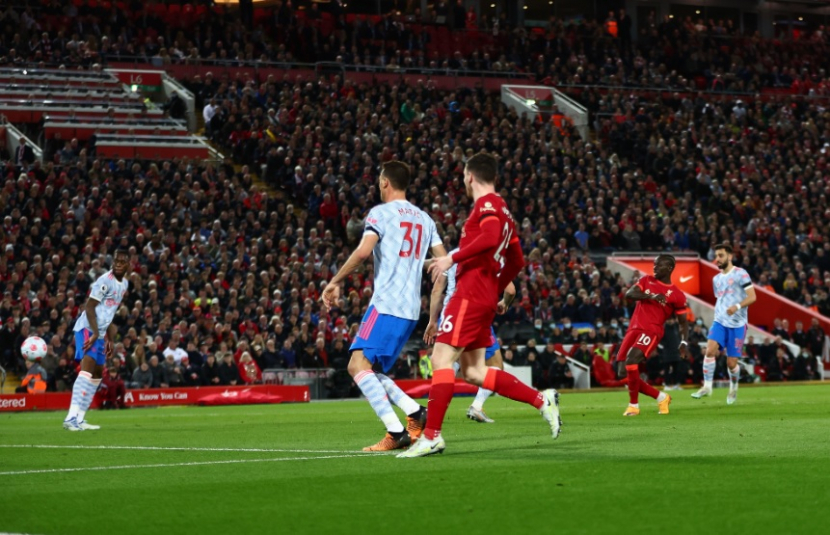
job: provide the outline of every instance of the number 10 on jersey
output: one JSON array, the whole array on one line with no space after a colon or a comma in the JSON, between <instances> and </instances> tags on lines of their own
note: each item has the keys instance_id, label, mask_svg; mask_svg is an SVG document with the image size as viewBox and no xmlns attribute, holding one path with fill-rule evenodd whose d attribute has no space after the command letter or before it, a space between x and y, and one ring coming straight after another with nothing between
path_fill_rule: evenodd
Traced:
<instances>
[{"instance_id":1,"label":"number 10 on jersey","mask_svg":"<svg viewBox=\"0 0 830 535\"><path fill-rule=\"evenodd\" d=\"M405 229L405 234L399 256L405 258L409 257L414 255L415 259L421 259L421 247L423 231L423 227L421 224L402 221L400 224L401 228ZM413 232L417 232L417 243L413 238Z\"/></svg>"}]
</instances>

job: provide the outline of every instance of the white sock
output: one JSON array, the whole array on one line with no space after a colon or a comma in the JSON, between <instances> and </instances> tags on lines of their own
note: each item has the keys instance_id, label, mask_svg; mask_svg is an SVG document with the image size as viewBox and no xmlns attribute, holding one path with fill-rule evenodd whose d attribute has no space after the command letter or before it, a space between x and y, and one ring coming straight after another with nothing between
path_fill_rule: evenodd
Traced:
<instances>
[{"instance_id":1,"label":"white sock","mask_svg":"<svg viewBox=\"0 0 830 535\"><path fill-rule=\"evenodd\" d=\"M639 403L635 403L633 404L629 403L629 407L638 408L639 408Z\"/></svg>"},{"instance_id":2,"label":"white sock","mask_svg":"<svg viewBox=\"0 0 830 535\"><path fill-rule=\"evenodd\" d=\"M387 431L391 433L398 433L403 432L404 428L394 411L383 386L374 372L370 371L365 371L356 375L354 379L359 388L386 427Z\"/></svg>"},{"instance_id":3,"label":"white sock","mask_svg":"<svg viewBox=\"0 0 830 535\"><path fill-rule=\"evenodd\" d=\"M66 421L76 418L80 421L83 418L78 416L83 406L83 399L87 392L93 388L91 374L83 371L79 373L79 374L73 386L71 402L69 410L65 420Z\"/></svg>"},{"instance_id":4,"label":"white sock","mask_svg":"<svg viewBox=\"0 0 830 535\"><path fill-rule=\"evenodd\" d=\"M456 374L460 371L461 367L460 362L457 361L453 363L453 369Z\"/></svg>"},{"instance_id":5,"label":"white sock","mask_svg":"<svg viewBox=\"0 0 830 535\"><path fill-rule=\"evenodd\" d=\"M480 387L474 400L472 404L472 407L478 410L482 410L485 402L494 392Z\"/></svg>"},{"instance_id":6,"label":"white sock","mask_svg":"<svg viewBox=\"0 0 830 535\"><path fill-rule=\"evenodd\" d=\"M78 410L78 421L80 422L84 421L85 415L89 408L93 400L95 394L102 380L100 379L90 379L90 388L85 392Z\"/></svg>"},{"instance_id":7,"label":"white sock","mask_svg":"<svg viewBox=\"0 0 830 535\"><path fill-rule=\"evenodd\" d=\"M738 389L740 374L741 369L739 363L733 368L728 370L730 381L730 389L735 391Z\"/></svg>"},{"instance_id":8,"label":"white sock","mask_svg":"<svg viewBox=\"0 0 830 535\"><path fill-rule=\"evenodd\" d=\"M407 415L411 415L419 411L423 407L401 390L392 379L383 374L378 373L377 376L392 403L404 411Z\"/></svg>"},{"instance_id":9,"label":"white sock","mask_svg":"<svg viewBox=\"0 0 830 535\"><path fill-rule=\"evenodd\" d=\"M663 401L667 398L667 394L663 393L665 392L660 392L656 400L659 403Z\"/></svg>"},{"instance_id":10,"label":"white sock","mask_svg":"<svg viewBox=\"0 0 830 535\"><path fill-rule=\"evenodd\" d=\"M711 357L705 357L703 363L704 387L710 390L713 388L713 380L715 371L716 363L716 359Z\"/></svg>"}]
</instances>

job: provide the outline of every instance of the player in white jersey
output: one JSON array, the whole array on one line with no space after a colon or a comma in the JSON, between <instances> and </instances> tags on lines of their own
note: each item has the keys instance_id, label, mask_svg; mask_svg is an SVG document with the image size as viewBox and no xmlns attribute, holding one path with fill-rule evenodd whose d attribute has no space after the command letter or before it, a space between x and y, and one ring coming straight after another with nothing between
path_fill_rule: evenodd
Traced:
<instances>
[{"instance_id":1,"label":"player in white jersey","mask_svg":"<svg viewBox=\"0 0 830 535\"><path fill-rule=\"evenodd\" d=\"M421 300L420 291L424 263L428 252L440 257L446 253L433 220L424 212L407 201L405 193L410 184L410 170L407 164L395 161L384 163L379 179L379 188L382 204L375 207L367 215L363 237L358 247L324 289L322 296L323 303L329 311L337 305L340 294L340 284L360 265L372 255L374 256L374 293L357 335L350 348L351 356L348 369L355 382L386 427L388 433L376 444L366 447L363 451L387 451L407 447L420 436L426 421L426 409L405 394L385 373L392 368L413 331L419 318ZM392 407L393 403L407 413L407 425L405 429ZM372 368L375 363L381 365L384 373L375 373Z\"/></svg>"},{"instance_id":2,"label":"player in white jersey","mask_svg":"<svg viewBox=\"0 0 830 535\"><path fill-rule=\"evenodd\" d=\"M730 245L720 244L715 246L715 262L721 272L713 278L713 288L716 299L714 323L709 331L703 367L704 383L703 387L691 396L696 399L711 395L717 356L721 350L725 350L727 357L727 367L730 380L730 388L727 397L727 404L734 404L737 399L738 382L740 377L740 366L738 360L741 356L748 323L748 314L747 307L756 301L756 294L749 275L745 270L732 265L733 250Z\"/></svg>"},{"instance_id":3,"label":"player in white jersey","mask_svg":"<svg viewBox=\"0 0 830 535\"><path fill-rule=\"evenodd\" d=\"M455 291L457 265L453 265L436 283L433 287L430 304L430 321L424 333L424 341L428 344L433 344L443 315L443 310L441 306L441 295L446 291L443 301L443 307L445 309ZM467 412L467 418L482 423L495 423L483 410L483 406L486 400L492 395L492 391L479 387L477 394ZM488 367L493 367L504 370L503 361L499 343L493 328L491 326L491 344L485 349L485 361ZM510 282L504 292L503 298L498 304L498 314L503 314L509 307L516 295L516 290L514 284ZM455 363L456 374L460 368L460 363ZM437 314L441 311L441 317Z\"/></svg>"},{"instance_id":4,"label":"player in white jersey","mask_svg":"<svg viewBox=\"0 0 830 535\"><path fill-rule=\"evenodd\" d=\"M71 403L68 413L63 423L64 428L71 431L78 431L99 429L99 426L88 424L85 420L85 415L100 384L107 355L112 353L112 343L116 333L116 328L112 321L128 289L129 283L125 277L127 273L129 257L125 250L116 250L114 254L113 268L95 281L92 285L83 311L76 321L74 328L76 345L75 360L81 361L81 370L74 384Z\"/></svg>"}]
</instances>

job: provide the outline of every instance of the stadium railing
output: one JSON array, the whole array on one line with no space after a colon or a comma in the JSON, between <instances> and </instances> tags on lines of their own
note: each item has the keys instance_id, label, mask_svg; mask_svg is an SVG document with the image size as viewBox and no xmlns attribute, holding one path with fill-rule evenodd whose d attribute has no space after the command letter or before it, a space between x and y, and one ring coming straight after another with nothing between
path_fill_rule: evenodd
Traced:
<instances>
[{"instance_id":1,"label":"stadium railing","mask_svg":"<svg viewBox=\"0 0 830 535\"><path fill-rule=\"evenodd\" d=\"M196 136L165 136L143 135L101 134L97 136L96 152L99 157L119 159L117 158L144 160L185 159L208 161L224 161L224 156L207 143L204 138Z\"/></svg>"},{"instance_id":2,"label":"stadium railing","mask_svg":"<svg viewBox=\"0 0 830 535\"><path fill-rule=\"evenodd\" d=\"M67 139L76 138L80 141L89 140L93 135L108 134L114 134L144 136L167 136L176 137L189 135L188 129L184 126L173 124L167 124L147 125L135 124L131 121L117 124L98 122L68 122L57 120L44 120L43 133L46 139Z\"/></svg>"},{"instance_id":3,"label":"stadium railing","mask_svg":"<svg viewBox=\"0 0 830 535\"><path fill-rule=\"evenodd\" d=\"M105 122L109 117L106 112L96 113L85 108L83 108L84 115L79 115L71 116L69 111L57 110L50 114L43 117L44 123L49 122L60 122L77 124L98 123L103 123L110 127L114 124ZM134 113L127 113L123 112L119 114L115 113L112 119L129 120L129 125L137 125L167 127L172 127L176 126L187 129L187 127L183 121L160 115L152 117L136 117Z\"/></svg>"}]
</instances>

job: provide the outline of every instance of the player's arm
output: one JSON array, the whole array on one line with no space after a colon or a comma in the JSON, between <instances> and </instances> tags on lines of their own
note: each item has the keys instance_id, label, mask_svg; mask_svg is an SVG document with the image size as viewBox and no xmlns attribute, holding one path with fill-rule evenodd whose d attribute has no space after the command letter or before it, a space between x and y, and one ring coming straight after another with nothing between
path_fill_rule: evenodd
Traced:
<instances>
[{"instance_id":1,"label":"player's arm","mask_svg":"<svg viewBox=\"0 0 830 535\"><path fill-rule=\"evenodd\" d=\"M446 271L454 264L459 263L498 246L501 237L499 221L498 217L494 214L489 214L482 217L480 221L480 233L470 244L449 255L436 258L429 269L434 284L444 271Z\"/></svg>"},{"instance_id":2,"label":"player's arm","mask_svg":"<svg viewBox=\"0 0 830 535\"><path fill-rule=\"evenodd\" d=\"M424 334L424 342L428 344L434 343L438 328L437 324L442 306L444 292L448 283L447 275L441 275L433 286L430 297L429 316L429 322Z\"/></svg>"},{"instance_id":3,"label":"player's arm","mask_svg":"<svg viewBox=\"0 0 830 535\"><path fill-rule=\"evenodd\" d=\"M105 338L105 355L109 358L111 358L113 353L115 336L117 336L117 329L116 324L112 323L108 326Z\"/></svg>"},{"instance_id":4,"label":"player's arm","mask_svg":"<svg viewBox=\"0 0 830 535\"><path fill-rule=\"evenodd\" d=\"M685 358L686 354L688 351L688 337L689 325L686 313L686 307L680 311L677 312L677 318L681 340L679 349L681 356Z\"/></svg>"},{"instance_id":5,"label":"player's arm","mask_svg":"<svg viewBox=\"0 0 830 535\"><path fill-rule=\"evenodd\" d=\"M639 283L630 288L625 295L627 300L636 301L653 300L665 305L667 301L666 296L661 294L647 294Z\"/></svg>"},{"instance_id":6,"label":"player's arm","mask_svg":"<svg viewBox=\"0 0 830 535\"><path fill-rule=\"evenodd\" d=\"M98 323L97 321L96 308L100 302L90 295L85 304L85 310L87 319L92 335L84 343L82 348L86 351L92 347L99 337Z\"/></svg>"},{"instance_id":7,"label":"player's arm","mask_svg":"<svg viewBox=\"0 0 830 535\"><path fill-rule=\"evenodd\" d=\"M514 237L509 244L503 258L504 260L504 266L499 274L498 287L499 294L505 292L508 287L523 268L525 264L523 253L518 238ZM515 295L515 285L514 287L514 297Z\"/></svg>"},{"instance_id":8,"label":"player's arm","mask_svg":"<svg viewBox=\"0 0 830 535\"><path fill-rule=\"evenodd\" d=\"M499 315L506 313L515 298L517 292L514 283L510 282L507 286L504 291L502 300L498 304L498 309L497 311Z\"/></svg>"},{"instance_id":9,"label":"player's arm","mask_svg":"<svg viewBox=\"0 0 830 535\"><path fill-rule=\"evenodd\" d=\"M337 273L329 282L325 288L322 295L322 300L327 310L331 310L339 296L339 286L352 272L366 261L372 254L372 252L379 240L379 236L372 232L364 232L363 237L358 247L349 257Z\"/></svg>"},{"instance_id":10,"label":"player's arm","mask_svg":"<svg viewBox=\"0 0 830 535\"><path fill-rule=\"evenodd\" d=\"M732 315L742 308L746 308L752 304L757 300L757 296L754 288L751 284L745 288L746 293L746 297L742 300L740 304L731 306L727 310L727 314L731 316Z\"/></svg>"}]
</instances>

